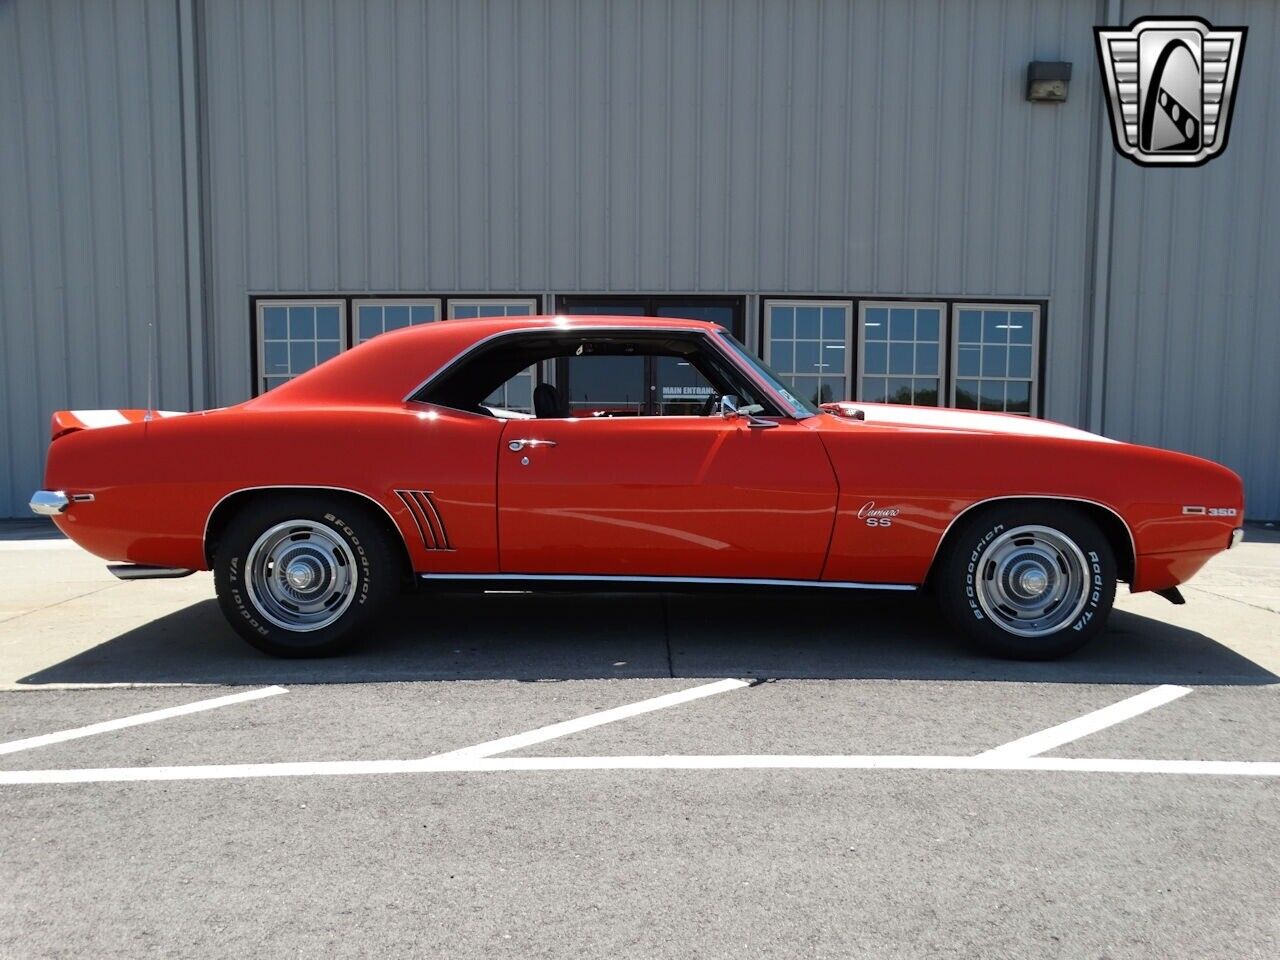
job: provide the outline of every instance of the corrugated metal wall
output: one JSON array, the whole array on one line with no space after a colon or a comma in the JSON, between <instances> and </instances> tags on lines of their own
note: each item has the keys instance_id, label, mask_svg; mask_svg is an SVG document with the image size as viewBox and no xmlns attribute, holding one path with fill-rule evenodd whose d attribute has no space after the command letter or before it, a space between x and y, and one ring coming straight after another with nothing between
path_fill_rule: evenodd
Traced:
<instances>
[{"instance_id":1,"label":"corrugated metal wall","mask_svg":"<svg viewBox=\"0 0 1280 960\"><path fill-rule=\"evenodd\" d=\"M51 411L60 408L146 406L150 329L154 325L158 350L158 403L186 410L189 404L183 232L181 129L176 8L172 0L84 3L0 2L0 377L0 453L0 516L25 514L28 497L41 479Z\"/></svg>"},{"instance_id":2,"label":"corrugated metal wall","mask_svg":"<svg viewBox=\"0 0 1280 960\"><path fill-rule=\"evenodd\" d=\"M791 292L972 295L1050 298L1047 413L1073 421L1081 419L1084 322L1090 276L1091 176L1098 97L1091 30L1097 7L1081 2L847 2L577 0L336 4L254 2L209 5L204 12L215 368L219 402L242 398L250 391L247 291ZM1066 106L1036 106L1024 101L1024 66L1032 58L1073 60L1080 67Z\"/></svg>"},{"instance_id":3,"label":"corrugated metal wall","mask_svg":"<svg viewBox=\"0 0 1280 960\"><path fill-rule=\"evenodd\" d=\"M1125 3L1125 20L1141 15L1197 13L1216 25L1246 24L1249 28L1228 148L1223 155L1197 170L1143 169L1125 160L1117 160L1103 429L1111 436L1191 452L1224 462L1245 477L1248 516L1280 518L1280 188L1275 171L1280 161L1280 4L1259 1L1250 3L1176 4Z\"/></svg>"},{"instance_id":4,"label":"corrugated metal wall","mask_svg":"<svg viewBox=\"0 0 1280 960\"><path fill-rule=\"evenodd\" d=\"M198 5L200 164L184 171L179 12L186 0L0 2L0 395L4 400L0 513L20 513L39 474L49 410L145 403L148 323L158 320L161 404L187 406L191 355L205 355L206 404L233 403L250 393L250 295L278 292L697 292L1017 297L1048 300L1046 415L1087 423L1089 357L1105 345L1104 429L1111 434L1215 455L1247 475L1252 515L1280 516L1280 387L1276 379L1280 195L1266 174L1278 156L1276 6L1267 2L1214 4L1199 10L1214 21L1252 26L1228 155L1197 171L1145 171L1116 159L1106 344L1090 343L1095 217L1103 111L1091 30L1108 8L1103 0L959 0L856 2L841 0L433 0L222 2ZM1076 68L1065 106L1031 105L1024 100L1024 68L1030 59L1071 60ZM186 239L201 240L205 288L186 288ZM197 187L203 221L184 234L183 190ZM204 308L205 340L189 343L188 295ZM1123 22L1149 8L1125 2Z\"/></svg>"}]
</instances>

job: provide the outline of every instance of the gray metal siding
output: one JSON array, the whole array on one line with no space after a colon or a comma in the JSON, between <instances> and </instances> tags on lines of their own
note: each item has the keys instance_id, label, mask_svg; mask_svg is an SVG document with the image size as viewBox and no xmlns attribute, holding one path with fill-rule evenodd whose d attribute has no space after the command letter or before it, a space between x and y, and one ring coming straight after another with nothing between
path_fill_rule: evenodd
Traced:
<instances>
[{"instance_id":1,"label":"gray metal siding","mask_svg":"<svg viewBox=\"0 0 1280 960\"><path fill-rule=\"evenodd\" d=\"M1109 436L1190 452L1217 460L1235 469L1245 479L1248 516L1280 518L1280 259L1280 188L1274 172L1280 157L1280 11L1272 2L1209 4L1125 4L1125 20L1144 14L1199 14L1216 25L1246 24L1249 28L1228 148L1223 156L1196 170L1145 169L1122 159L1117 163L1103 427Z\"/></svg>"},{"instance_id":2,"label":"gray metal siding","mask_svg":"<svg viewBox=\"0 0 1280 960\"><path fill-rule=\"evenodd\" d=\"M50 413L58 408L146 406L150 325L154 323L158 347L158 403L184 410L189 406L183 230L182 168L176 8L172 0L117 0L114 4L24 1L0 3L0 296L0 448L5 458L0 475L0 515L26 514L26 501L42 476Z\"/></svg>"},{"instance_id":3,"label":"gray metal siding","mask_svg":"<svg viewBox=\"0 0 1280 960\"><path fill-rule=\"evenodd\" d=\"M610 3L445 1L391 4L220 3L204 8L216 402L238 401L250 392L248 294L299 291L852 293L1024 297L1050 300L1046 411L1052 417L1080 421L1090 268L1091 176L1099 99L1092 46L1093 3L819 3L614 0ZM1078 63L1069 103L1058 108L1024 101L1024 64L1035 57Z\"/></svg>"},{"instance_id":4,"label":"gray metal siding","mask_svg":"<svg viewBox=\"0 0 1280 960\"><path fill-rule=\"evenodd\" d=\"M21 513L40 472L51 409L145 404L149 323L157 327L160 405L188 406L191 356L205 353L203 405L234 403L251 392L249 296L276 293L481 293L666 292L748 294L752 332L760 294L1024 298L1047 301L1045 415L1086 423L1091 355L1104 359L1103 431L1221 459L1246 477L1251 515L1280 517L1280 340L1280 191L1269 174L1280 155L1278 10L1265 0L1197 5L1212 22L1251 26L1229 151L1198 172L1145 170L1116 158L1108 282L1097 298L1108 306L1107 338L1091 343L1099 156L1110 157L1092 34L1109 4L1084 0L793 0L373 0L231 0L197 4L199 169L184 169L181 73L178 14L186 0L0 2L0 450L0 514ZM1026 103L1024 68L1031 59L1069 60L1076 66L1065 106ZM187 257L204 268L203 287L187 283ZM1123 23L1153 7L1122 3ZM184 198L204 217L187 225Z\"/></svg>"}]
</instances>

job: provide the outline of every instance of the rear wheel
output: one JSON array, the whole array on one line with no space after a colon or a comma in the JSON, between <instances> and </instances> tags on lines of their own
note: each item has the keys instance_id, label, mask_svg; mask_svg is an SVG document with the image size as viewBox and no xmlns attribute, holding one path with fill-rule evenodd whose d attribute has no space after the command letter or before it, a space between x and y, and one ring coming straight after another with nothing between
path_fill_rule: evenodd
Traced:
<instances>
[{"instance_id":1,"label":"rear wheel","mask_svg":"<svg viewBox=\"0 0 1280 960\"><path fill-rule=\"evenodd\" d=\"M1113 603L1116 586L1116 564L1112 548L1100 528L1083 512L1071 506L1010 503L987 508L966 521L950 538L934 577L941 607L950 620L979 648L1003 657L1032 660L1054 659L1080 649L1103 629Z\"/></svg>"},{"instance_id":2,"label":"rear wheel","mask_svg":"<svg viewBox=\"0 0 1280 960\"><path fill-rule=\"evenodd\" d=\"M252 645L270 654L285 657L330 656L349 648L398 591L400 579L399 559L380 520L370 507L354 502L331 500L319 495L299 494L249 504L232 520L219 545L214 563L215 583L220 606L233 627Z\"/></svg>"}]
</instances>

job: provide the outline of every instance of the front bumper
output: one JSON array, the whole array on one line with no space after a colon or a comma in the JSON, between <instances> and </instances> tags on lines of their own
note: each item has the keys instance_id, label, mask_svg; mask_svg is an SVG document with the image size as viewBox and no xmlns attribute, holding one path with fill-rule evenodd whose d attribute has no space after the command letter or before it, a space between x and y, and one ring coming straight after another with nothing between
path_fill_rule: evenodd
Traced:
<instances>
[{"instance_id":1,"label":"front bumper","mask_svg":"<svg viewBox=\"0 0 1280 960\"><path fill-rule=\"evenodd\" d=\"M1228 550L1242 542L1244 537L1244 527L1238 527L1233 530L1230 541L1228 545Z\"/></svg>"},{"instance_id":2,"label":"front bumper","mask_svg":"<svg viewBox=\"0 0 1280 960\"><path fill-rule=\"evenodd\" d=\"M61 491L37 490L33 494L29 502L29 507L34 514L45 516L55 516L65 513L71 501L65 492Z\"/></svg>"}]
</instances>

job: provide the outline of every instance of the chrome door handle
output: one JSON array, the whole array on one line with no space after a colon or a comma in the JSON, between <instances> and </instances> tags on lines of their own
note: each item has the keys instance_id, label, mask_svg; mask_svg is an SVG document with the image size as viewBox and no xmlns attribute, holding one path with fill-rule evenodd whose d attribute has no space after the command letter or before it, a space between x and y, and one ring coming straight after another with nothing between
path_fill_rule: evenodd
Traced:
<instances>
[{"instance_id":1,"label":"chrome door handle","mask_svg":"<svg viewBox=\"0 0 1280 960\"><path fill-rule=\"evenodd\" d=\"M509 441L508 449L514 452L518 452L527 447L535 448L538 447L552 447L557 446L557 442L553 440L537 439L517 439Z\"/></svg>"}]
</instances>

